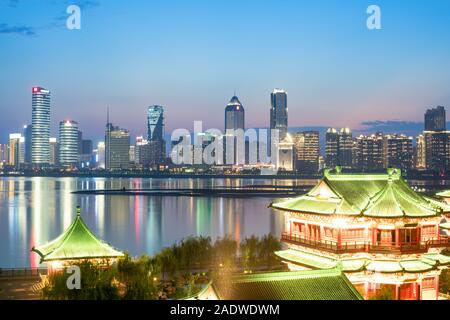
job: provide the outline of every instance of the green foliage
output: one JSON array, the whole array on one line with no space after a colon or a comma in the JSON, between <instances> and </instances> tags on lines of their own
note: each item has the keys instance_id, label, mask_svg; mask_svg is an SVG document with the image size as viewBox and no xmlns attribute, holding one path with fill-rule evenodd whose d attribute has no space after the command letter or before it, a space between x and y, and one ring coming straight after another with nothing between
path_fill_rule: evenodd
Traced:
<instances>
[{"instance_id":1,"label":"green foliage","mask_svg":"<svg viewBox=\"0 0 450 320\"><path fill-rule=\"evenodd\" d=\"M119 260L117 266L117 275L118 281L124 286L124 292L121 298L128 300L149 300L156 299L157 294L157 290L153 283L153 279L151 275L152 266L152 262L150 258L146 256L143 256L133 261L127 253L125 257Z\"/></svg>"},{"instance_id":2,"label":"green foliage","mask_svg":"<svg viewBox=\"0 0 450 320\"><path fill-rule=\"evenodd\" d=\"M114 300L119 299L119 291L117 285L113 284L114 274L114 270L110 268L102 268L96 267L89 262L81 262L78 266L80 267L81 275L81 289L68 289L67 280L71 275L66 272L66 270L52 274L49 278L49 284L45 286L42 292L44 299L61 300Z\"/></svg>"},{"instance_id":3,"label":"green foliage","mask_svg":"<svg viewBox=\"0 0 450 320\"><path fill-rule=\"evenodd\" d=\"M222 267L229 268L235 265L237 254L237 249L238 245L236 241L230 237L228 236L221 239L217 239L213 247L213 266L215 267L218 265Z\"/></svg>"},{"instance_id":4,"label":"green foliage","mask_svg":"<svg viewBox=\"0 0 450 320\"><path fill-rule=\"evenodd\" d=\"M450 294L450 269L446 268L447 269L442 270L439 280L440 292L446 294Z\"/></svg>"},{"instance_id":5,"label":"green foliage","mask_svg":"<svg viewBox=\"0 0 450 320\"><path fill-rule=\"evenodd\" d=\"M381 286L380 290L376 294L371 297L370 296L370 300L394 300L395 298L394 292L391 286Z\"/></svg>"},{"instance_id":6,"label":"green foliage","mask_svg":"<svg viewBox=\"0 0 450 320\"><path fill-rule=\"evenodd\" d=\"M48 285L43 289L43 298L48 299L85 299L89 300L118 299L140 300L178 298L192 295L197 291L201 290L201 283L207 283L209 279L204 272L209 271L226 278L231 272L235 272L235 268L240 266L237 258L240 253L242 265L247 269L252 269L258 266L271 267L277 260L273 252L281 249L281 242L270 234L261 238L254 236L244 239L241 243L238 251L238 243L229 236L216 240L213 245L210 237L189 237L171 247L164 249L153 257L143 256L134 259L127 254L114 265L106 268L95 266L88 262L79 263L81 271L81 290L68 290L67 285L67 279L70 275L63 271L50 276ZM197 273L198 271L203 272L202 277Z\"/></svg>"}]
</instances>

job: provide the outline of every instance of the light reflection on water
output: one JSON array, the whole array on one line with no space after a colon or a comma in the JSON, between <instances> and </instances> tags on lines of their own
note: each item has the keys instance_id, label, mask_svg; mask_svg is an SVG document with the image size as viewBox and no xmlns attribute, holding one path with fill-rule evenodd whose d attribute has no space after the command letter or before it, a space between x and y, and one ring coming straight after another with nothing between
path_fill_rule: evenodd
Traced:
<instances>
[{"instance_id":1,"label":"light reflection on water","mask_svg":"<svg viewBox=\"0 0 450 320\"><path fill-rule=\"evenodd\" d=\"M133 178L129 179L113 178L54 178L34 177L32 178L0 178L0 267L4 268L38 266L39 262L38 255L29 251L33 246L41 244L56 237L68 227L76 215L76 206L81 205L83 218L94 233L117 248L129 252L133 255L152 254L188 236L210 236L214 239L228 235L239 241L247 236L254 235L260 236L271 233L279 238L283 227L283 215L266 207L272 199L264 198L236 198L153 196L125 196L77 195L70 193L76 190L134 188L177 188L219 186L229 185L238 186L261 184L296 185L311 184L311 181L232 179L149 179Z\"/></svg>"}]
</instances>

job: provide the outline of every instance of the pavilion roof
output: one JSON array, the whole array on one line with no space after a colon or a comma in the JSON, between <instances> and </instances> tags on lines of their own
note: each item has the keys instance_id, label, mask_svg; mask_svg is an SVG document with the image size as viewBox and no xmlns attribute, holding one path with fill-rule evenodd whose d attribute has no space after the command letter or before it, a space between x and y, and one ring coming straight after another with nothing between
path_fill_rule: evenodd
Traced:
<instances>
[{"instance_id":1,"label":"pavilion roof","mask_svg":"<svg viewBox=\"0 0 450 320\"><path fill-rule=\"evenodd\" d=\"M43 245L31 248L33 251L40 255L42 262L61 260L77 260L103 258L114 258L123 256L123 253L115 249L107 243L100 240L91 232L81 217L79 211L75 219L68 229L55 239Z\"/></svg>"},{"instance_id":2,"label":"pavilion roof","mask_svg":"<svg viewBox=\"0 0 450 320\"><path fill-rule=\"evenodd\" d=\"M450 190L444 190L444 191L437 193L436 192L436 196L446 198L450 197Z\"/></svg>"},{"instance_id":3,"label":"pavilion roof","mask_svg":"<svg viewBox=\"0 0 450 320\"><path fill-rule=\"evenodd\" d=\"M250 274L235 276L226 281L219 281L213 282L214 289L220 299L225 300L362 300L362 297L341 270L335 268L327 270L311 270L291 272L274 272Z\"/></svg>"},{"instance_id":4,"label":"pavilion roof","mask_svg":"<svg viewBox=\"0 0 450 320\"><path fill-rule=\"evenodd\" d=\"M337 268L340 264L343 272L356 272L365 270L375 272L388 273L407 272L411 273L418 272L423 272L435 269L437 265L445 265L450 264L450 256L446 256L441 254L425 254L421 259L378 259L362 258L336 259L329 257L325 257L313 253L295 249L280 250L274 253L283 260L304 266L316 269L328 269Z\"/></svg>"},{"instance_id":5,"label":"pavilion roof","mask_svg":"<svg viewBox=\"0 0 450 320\"><path fill-rule=\"evenodd\" d=\"M334 214L339 215L362 216L385 218L414 217L430 217L450 212L450 206L443 202L422 195L414 191L401 176L400 170L391 169L385 174L346 174L325 172L324 177L317 185L306 194L299 197L279 202L272 203L270 207L286 211L310 213L328 215Z\"/></svg>"}]
</instances>

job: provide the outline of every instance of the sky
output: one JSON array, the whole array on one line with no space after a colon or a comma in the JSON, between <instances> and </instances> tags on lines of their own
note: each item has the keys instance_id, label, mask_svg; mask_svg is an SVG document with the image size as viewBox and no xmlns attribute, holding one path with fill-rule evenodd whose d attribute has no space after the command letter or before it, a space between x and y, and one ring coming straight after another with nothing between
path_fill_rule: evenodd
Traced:
<instances>
[{"instance_id":1,"label":"sky","mask_svg":"<svg viewBox=\"0 0 450 320\"><path fill-rule=\"evenodd\" d=\"M269 123L270 93L275 88L284 88L288 91L289 127L335 126L359 129L374 123L392 124L400 130L402 123L422 122L425 109L439 105L450 106L450 0L398 0L394 1L364 0L164 0L0 0L0 142L6 140L9 133L20 131L23 125L31 122L31 87L37 84L52 91L52 135L56 137L59 120L70 119L78 121L85 137L99 140L104 134L107 106L113 123L130 130L133 135L146 134L146 107L156 104L165 106L166 132L179 128L192 129L194 120L203 120L203 128L224 128L224 107L236 91L246 111L246 127L267 127ZM81 7L81 30L69 30L66 26L66 9L71 3ZM381 30L369 30L366 25L367 6L377 4L381 10Z\"/></svg>"}]
</instances>

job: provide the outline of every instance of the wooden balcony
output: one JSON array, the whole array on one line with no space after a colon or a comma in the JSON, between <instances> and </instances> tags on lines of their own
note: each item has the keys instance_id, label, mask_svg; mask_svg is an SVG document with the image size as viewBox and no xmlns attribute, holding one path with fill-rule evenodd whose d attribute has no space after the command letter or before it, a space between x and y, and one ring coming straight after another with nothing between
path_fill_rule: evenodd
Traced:
<instances>
[{"instance_id":1,"label":"wooden balcony","mask_svg":"<svg viewBox=\"0 0 450 320\"><path fill-rule=\"evenodd\" d=\"M405 254L424 253L428 252L429 248L441 248L450 247L450 238L446 238L438 240L430 240L425 242L415 243L405 243L398 245L394 243L384 243L372 244L368 242L360 243L362 242L344 242L340 244L336 241L308 239L295 234L283 233L281 237L283 241L294 244L306 247L325 251L337 254L363 252L389 254Z\"/></svg>"}]
</instances>

